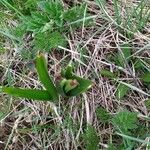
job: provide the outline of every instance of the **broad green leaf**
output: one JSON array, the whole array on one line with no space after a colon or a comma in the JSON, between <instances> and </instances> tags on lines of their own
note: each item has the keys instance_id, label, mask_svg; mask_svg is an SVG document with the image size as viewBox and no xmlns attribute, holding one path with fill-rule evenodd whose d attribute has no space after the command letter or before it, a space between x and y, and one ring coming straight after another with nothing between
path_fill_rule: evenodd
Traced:
<instances>
[{"instance_id":1,"label":"broad green leaf","mask_svg":"<svg viewBox=\"0 0 150 150\"><path fill-rule=\"evenodd\" d=\"M52 19L51 21L50 21L44 25L41 32L43 33L47 31L52 31L54 23Z\"/></svg>"},{"instance_id":2,"label":"broad green leaf","mask_svg":"<svg viewBox=\"0 0 150 150\"><path fill-rule=\"evenodd\" d=\"M104 69L100 71L100 74L105 77L111 78L115 78L117 76L115 74L108 70Z\"/></svg>"},{"instance_id":3,"label":"broad green leaf","mask_svg":"<svg viewBox=\"0 0 150 150\"><path fill-rule=\"evenodd\" d=\"M49 44L51 47L52 48L57 48L59 46L66 46L66 41L64 36L58 32L56 31L57 32L52 32L50 35Z\"/></svg>"},{"instance_id":4,"label":"broad green leaf","mask_svg":"<svg viewBox=\"0 0 150 150\"><path fill-rule=\"evenodd\" d=\"M43 54L38 54L38 56L36 58L36 67L39 78L42 83L51 96L54 100L58 100L58 94L55 86L52 80L51 79L51 78L48 73L47 62L46 64L45 56L44 58Z\"/></svg>"},{"instance_id":5,"label":"broad green leaf","mask_svg":"<svg viewBox=\"0 0 150 150\"><path fill-rule=\"evenodd\" d=\"M116 97L119 99L121 99L125 96L126 96L129 90L129 87L125 85L120 83L117 89L116 93Z\"/></svg>"},{"instance_id":6,"label":"broad green leaf","mask_svg":"<svg viewBox=\"0 0 150 150\"><path fill-rule=\"evenodd\" d=\"M92 81L79 77L74 75L71 79L65 79L61 81L61 88L62 88L65 95L68 96L77 96L82 93L87 91L93 84Z\"/></svg>"},{"instance_id":7,"label":"broad green leaf","mask_svg":"<svg viewBox=\"0 0 150 150\"><path fill-rule=\"evenodd\" d=\"M78 84L77 80L67 80L66 84L65 85L65 89L64 89L66 93L70 91L76 87L77 87L79 83Z\"/></svg>"},{"instance_id":8,"label":"broad green leaf","mask_svg":"<svg viewBox=\"0 0 150 150\"><path fill-rule=\"evenodd\" d=\"M66 97L66 95L63 88L65 84L66 79L62 79L64 80L58 81L56 83L57 92L63 97Z\"/></svg>"},{"instance_id":9,"label":"broad green leaf","mask_svg":"<svg viewBox=\"0 0 150 150\"><path fill-rule=\"evenodd\" d=\"M149 72L145 73L145 74L141 76L141 79L145 82L150 82L150 72Z\"/></svg>"},{"instance_id":10,"label":"broad green leaf","mask_svg":"<svg viewBox=\"0 0 150 150\"><path fill-rule=\"evenodd\" d=\"M32 12L31 16L27 16L25 20L23 20L24 22L25 27L26 25L27 31L31 31L35 33L38 33L41 29L41 27L42 29L44 25L49 22L49 18L45 15L41 13L37 12Z\"/></svg>"},{"instance_id":11,"label":"broad green leaf","mask_svg":"<svg viewBox=\"0 0 150 150\"><path fill-rule=\"evenodd\" d=\"M37 10L37 12L32 12L31 16L32 18L33 23L40 24L41 25L49 21L49 18L45 15L41 13L40 14Z\"/></svg>"},{"instance_id":12,"label":"broad green leaf","mask_svg":"<svg viewBox=\"0 0 150 150\"><path fill-rule=\"evenodd\" d=\"M23 98L31 99L36 100L49 101L53 101L53 97L47 92L49 91L42 90L28 89L24 89L12 87L2 87L2 90L3 92L12 96Z\"/></svg>"}]
</instances>

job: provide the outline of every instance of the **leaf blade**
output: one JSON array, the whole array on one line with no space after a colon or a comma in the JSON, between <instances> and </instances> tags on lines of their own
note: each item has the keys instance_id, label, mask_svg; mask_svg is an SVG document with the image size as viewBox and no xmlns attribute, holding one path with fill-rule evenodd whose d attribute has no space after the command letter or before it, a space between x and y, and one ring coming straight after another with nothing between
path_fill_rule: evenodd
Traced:
<instances>
[{"instance_id":1,"label":"leaf blade","mask_svg":"<svg viewBox=\"0 0 150 150\"><path fill-rule=\"evenodd\" d=\"M129 86L128 88L127 86L123 84L119 84L119 85L116 92L116 97L119 99L121 99L126 96L129 90Z\"/></svg>"},{"instance_id":2,"label":"leaf blade","mask_svg":"<svg viewBox=\"0 0 150 150\"><path fill-rule=\"evenodd\" d=\"M58 100L58 93L56 88L48 73L48 70L46 65L46 61L43 54L39 54L36 58L36 66L37 72L39 76L39 78L42 83L46 89L53 98L54 100Z\"/></svg>"},{"instance_id":3,"label":"leaf blade","mask_svg":"<svg viewBox=\"0 0 150 150\"><path fill-rule=\"evenodd\" d=\"M2 92L3 92L12 96L24 98L36 100L49 101L53 100L49 93L47 91L41 90L29 89L25 89L13 87L2 87Z\"/></svg>"}]
</instances>

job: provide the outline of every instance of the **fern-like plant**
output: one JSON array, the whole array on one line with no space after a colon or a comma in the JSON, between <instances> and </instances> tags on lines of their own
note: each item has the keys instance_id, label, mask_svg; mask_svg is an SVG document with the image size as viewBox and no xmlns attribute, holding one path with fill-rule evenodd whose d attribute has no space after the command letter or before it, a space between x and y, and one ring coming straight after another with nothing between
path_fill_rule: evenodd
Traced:
<instances>
[{"instance_id":1,"label":"fern-like plant","mask_svg":"<svg viewBox=\"0 0 150 150\"><path fill-rule=\"evenodd\" d=\"M38 51L50 51L53 49L58 48L58 46L60 46L65 47L67 43L66 37L65 35L69 33L70 32L68 32L70 28L75 29L82 27L82 25L87 26L91 25L92 20L86 12L87 6L84 4L65 9L61 1L57 0L37 0L31 1L33 0L28 0L27 2L23 3L22 4L20 0L19 6L24 6L23 10L14 3L10 3L9 1L1 0L0 4L4 5L7 9L10 9L16 12L18 18L17 23L18 21L18 25L13 28L9 29L9 38L13 38L20 49L19 51L23 59L32 59L36 57L37 50ZM27 35L31 36L30 40L25 40ZM29 13L24 13L25 9L29 11ZM31 54L29 55L27 50L25 49L31 49L29 50ZM28 45L28 48L23 46Z\"/></svg>"},{"instance_id":2,"label":"fern-like plant","mask_svg":"<svg viewBox=\"0 0 150 150\"><path fill-rule=\"evenodd\" d=\"M98 150L99 149L98 146L99 142L99 138L96 131L94 127L90 125L88 125L86 130L84 134L83 133L83 137L85 144L86 150Z\"/></svg>"},{"instance_id":3,"label":"fern-like plant","mask_svg":"<svg viewBox=\"0 0 150 150\"><path fill-rule=\"evenodd\" d=\"M136 125L137 121L137 114L133 112L126 111L122 111L118 113L112 118L112 123L116 129L122 133L127 134L131 133L130 132L130 130L137 128L137 123Z\"/></svg>"}]
</instances>

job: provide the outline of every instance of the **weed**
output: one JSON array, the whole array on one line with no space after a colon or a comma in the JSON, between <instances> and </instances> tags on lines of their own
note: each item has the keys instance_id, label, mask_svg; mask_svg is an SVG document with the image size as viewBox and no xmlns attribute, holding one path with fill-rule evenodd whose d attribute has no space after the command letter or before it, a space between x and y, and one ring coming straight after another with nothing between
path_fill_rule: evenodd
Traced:
<instances>
[{"instance_id":1,"label":"weed","mask_svg":"<svg viewBox=\"0 0 150 150\"><path fill-rule=\"evenodd\" d=\"M112 123L118 132L122 134L131 135L131 130L136 129L137 127L137 115L136 113L132 113L127 111L122 111L118 113L112 118ZM124 143L124 147L130 149L134 148L133 147L133 143L129 140L127 140L123 138Z\"/></svg>"},{"instance_id":2,"label":"weed","mask_svg":"<svg viewBox=\"0 0 150 150\"><path fill-rule=\"evenodd\" d=\"M117 150L150 149L149 137L150 137L150 83L149 34L149 3L147 0L137 1L119 1L115 0L111 1L101 0L89 1L91 0L81 1L77 0L73 1L69 0L0 0L0 7L0 84L5 86L0 87L0 131L0 149L64 149L75 150L79 149L96 150L100 149ZM19 97L23 101L16 101L15 97ZM84 78L92 79L95 85L89 80ZM43 56L46 52L47 59ZM78 77L74 72L80 75ZM90 92L86 91L91 88ZM95 24L93 22L94 18Z\"/></svg>"},{"instance_id":3,"label":"weed","mask_svg":"<svg viewBox=\"0 0 150 150\"><path fill-rule=\"evenodd\" d=\"M39 54L36 59L36 67L38 75L40 80L44 86L46 90L25 89L10 87L2 87L2 91L5 93L10 94L10 95L19 97L24 98L36 100L51 101L55 101L59 99L58 92L64 96L76 96L86 91L92 86L92 82L89 80L81 78L73 74L72 70L72 66L68 66L65 71L64 69L62 75L64 79L63 79L57 87L54 84L51 78L48 73L47 64L43 54Z\"/></svg>"},{"instance_id":4,"label":"weed","mask_svg":"<svg viewBox=\"0 0 150 150\"><path fill-rule=\"evenodd\" d=\"M96 113L99 120L103 123L108 123L110 121L111 115L106 111L107 110L101 107L99 107L96 109Z\"/></svg>"},{"instance_id":5,"label":"weed","mask_svg":"<svg viewBox=\"0 0 150 150\"><path fill-rule=\"evenodd\" d=\"M86 5L76 6L72 8L64 9L64 8L61 2L56 0L42 1L40 1L36 0L31 3L31 1L26 1L25 6L24 8L20 9L19 10L20 6L25 5L19 1L17 2L19 3L14 4L14 2L11 3L3 1L1 3L9 9L9 8L13 9L17 14L18 12L19 20L18 18L19 24L12 29L9 29L10 34L16 37L16 36L20 38L17 42L19 41L20 45L25 49L23 46L24 45L26 44L23 40L24 35L31 33L32 33L32 37L34 39L29 42L32 48L31 52L35 57L34 51L50 51L55 48L58 48L58 46L62 46L65 47L67 43L66 40L65 35L64 33L68 34L68 28L72 27L72 28L76 29L81 27L84 21L84 26L89 25L91 21L91 19L84 20L88 17L88 15L85 11ZM31 13L27 14L22 14L22 13L24 9L26 9ZM21 50L21 54L25 50ZM34 9L31 8L34 6ZM13 36L9 37L10 38ZM16 39L15 37L14 40Z\"/></svg>"},{"instance_id":6,"label":"weed","mask_svg":"<svg viewBox=\"0 0 150 150\"><path fill-rule=\"evenodd\" d=\"M120 31L124 30L123 31L126 36L130 38L133 38L134 33L138 32L139 31L143 30L144 27L148 24L150 16L149 5L147 0L143 0L137 3L132 6L131 7L130 2L122 2L115 0L113 0L114 13L114 17L113 18L106 12L108 12L106 7L106 3L103 1L97 0L97 2L98 6L102 9L104 14L107 18L112 20L119 28Z\"/></svg>"},{"instance_id":7,"label":"weed","mask_svg":"<svg viewBox=\"0 0 150 150\"><path fill-rule=\"evenodd\" d=\"M122 133L126 134L130 133L130 130L137 128L137 115L136 113L132 113L127 111L122 111L120 112L113 117L112 122L113 124L117 129L119 131Z\"/></svg>"},{"instance_id":8,"label":"weed","mask_svg":"<svg viewBox=\"0 0 150 150\"><path fill-rule=\"evenodd\" d=\"M83 135L86 146L86 150L98 150L98 147L99 139L95 129L93 128L95 127L93 127L89 125L88 125L84 135Z\"/></svg>"}]
</instances>

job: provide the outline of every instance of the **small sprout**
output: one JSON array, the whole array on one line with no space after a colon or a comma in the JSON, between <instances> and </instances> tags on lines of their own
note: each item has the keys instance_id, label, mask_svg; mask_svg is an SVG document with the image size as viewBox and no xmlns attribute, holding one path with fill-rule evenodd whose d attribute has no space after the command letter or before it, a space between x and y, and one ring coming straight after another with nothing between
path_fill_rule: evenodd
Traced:
<instances>
[{"instance_id":1,"label":"small sprout","mask_svg":"<svg viewBox=\"0 0 150 150\"><path fill-rule=\"evenodd\" d=\"M63 77L66 78L67 81L62 81L64 93L67 95L65 96L76 96L83 93L84 92L85 92L92 87L93 84L92 81L76 76L72 71L73 71L73 67L70 65L69 64L65 70L63 70ZM71 83L72 85L69 84ZM64 87L65 85L65 89Z\"/></svg>"},{"instance_id":2,"label":"small sprout","mask_svg":"<svg viewBox=\"0 0 150 150\"><path fill-rule=\"evenodd\" d=\"M78 86L79 84L77 80L68 80L64 79L63 81L63 85L62 88L63 88L65 93L66 93Z\"/></svg>"}]
</instances>

